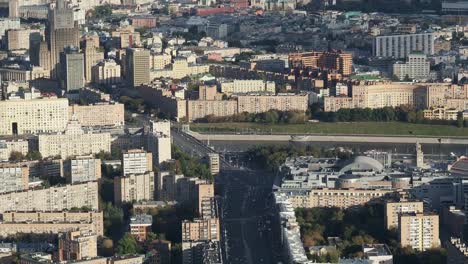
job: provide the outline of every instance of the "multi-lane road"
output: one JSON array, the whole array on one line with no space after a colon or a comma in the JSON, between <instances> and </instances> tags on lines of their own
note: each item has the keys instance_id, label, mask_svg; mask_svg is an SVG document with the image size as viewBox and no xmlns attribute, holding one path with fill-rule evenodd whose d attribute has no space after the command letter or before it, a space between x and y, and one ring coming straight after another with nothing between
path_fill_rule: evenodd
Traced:
<instances>
[{"instance_id":1,"label":"multi-lane road","mask_svg":"<svg viewBox=\"0 0 468 264\"><path fill-rule=\"evenodd\" d=\"M224 261L229 264L243 264L278 263L280 260L278 243L280 240L275 229L272 225L274 212L270 204L273 177L267 173L236 166L237 162L222 155L221 172L216 179L216 185L221 190L219 194L220 198L221 229ZM184 151L192 155L202 157L213 150L194 138L180 131L174 129L172 132L173 142Z\"/></svg>"}]
</instances>

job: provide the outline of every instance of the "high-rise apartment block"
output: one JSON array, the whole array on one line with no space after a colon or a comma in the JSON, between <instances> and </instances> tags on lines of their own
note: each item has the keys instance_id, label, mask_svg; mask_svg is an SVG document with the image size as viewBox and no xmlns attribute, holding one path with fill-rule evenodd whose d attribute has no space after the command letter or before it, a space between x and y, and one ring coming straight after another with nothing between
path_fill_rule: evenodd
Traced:
<instances>
[{"instance_id":1,"label":"high-rise apartment block","mask_svg":"<svg viewBox=\"0 0 468 264\"><path fill-rule=\"evenodd\" d=\"M76 119L69 122L65 131L55 134L42 134L38 136L39 150L43 157L47 157L60 155L64 159L69 157L86 155L91 154L96 154L102 151L106 152L110 152L111 144L111 138L110 133L97 133L85 132Z\"/></svg>"},{"instance_id":2,"label":"high-rise apartment block","mask_svg":"<svg viewBox=\"0 0 468 264\"><path fill-rule=\"evenodd\" d=\"M151 121L150 124L149 130L147 134L147 150L152 153L153 157L153 165L158 165L164 162L171 160L171 146L170 125L170 121Z\"/></svg>"},{"instance_id":3,"label":"high-rise apartment block","mask_svg":"<svg viewBox=\"0 0 468 264\"><path fill-rule=\"evenodd\" d=\"M103 219L103 213L95 211L45 211L40 210L36 211L25 212L19 211L11 211L2 213L3 218L0 224L0 234L2 237L13 236L21 233L42 234L46 234L73 231L80 231L92 233L101 236L104 234Z\"/></svg>"},{"instance_id":4,"label":"high-rise apartment block","mask_svg":"<svg viewBox=\"0 0 468 264\"><path fill-rule=\"evenodd\" d=\"M26 93L19 97L10 97L8 100L0 101L0 135L18 135L29 134L46 133L63 131L66 127L68 119L68 100L65 98L58 98L55 96L43 96L39 93L33 91L30 93Z\"/></svg>"},{"instance_id":5,"label":"high-rise apartment block","mask_svg":"<svg viewBox=\"0 0 468 264\"><path fill-rule=\"evenodd\" d=\"M276 87L275 82L260 80L235 80L231 81L226 81L221 83L221 92L228 94L260 92L266 92L274 94L276 93Z\"/></svg>"},{"instance_id":6,"label":"high-rise apartment block","mask_svg":"<svg viewBox=\"0 0 468 264\"><path fill-rule=\"evenodd\" d=\"M414 201L402 200L400 201L390 201L385 203L385 225L387 229L398 228L399 217L401 214L412 213L423 213L423 202L419 201Z\"/></svg>"},{"instance_id":7,"label":"high-rise apartment block","mask_svg":"<svg viewBox=\"0 0 468 264\"><path fill-rule=\"evenodd\" d=\"M404 247L408 246L414 249L419 251L423 251L427 250L431 248L440 246L439 233L439 216L435 214L411 213L406 214L402 214L399 218L398 232L401 246Z\"/></svg>"},{"instance_id":8,"label":"high-rise apartment block","mask_svg":"<svg viewBox=\"0 0 468 264\"><path fill-rule=\"evenodd\" d=\"M60 186L55 186L44 189L29 189L29 190L0 194L0 213L7 211L60 211L69 210L73 208L79 208L86 207L92 210L99 210L98 182L89 182L79 184Z\"/></svg>"},{"instance_id":9,"label":"high-rise apartment block","mask_svg":"<svg viewBox=\"0 0 468 264\"><path fill-rule=\"evenodd\" d=\"M133 202L145 200L154 200L154 194L155 190L154 185L155 182L154 177L154 172L150 171L142 174L132 174L114 178L114 199L117 204L120 204L126 202Z\"/></svg>"},{"instance_id":10,"label":"high-rise apartment block","mask_svg":"<svg viewBox=\"0 0 468 264\"><path fill-rule=\"evenodd\" d=\"M96 159L91 155L88 156L78 156L71 159L65 161L65 176L68 182L73 183L78 183L82 182L95 181L101 178L101 159Z\"/></svg>"},{"instance_id":11,"label":"high-rise apartment block","mask_svg":"<svg viewBox=\"0 0 468 264\"><path fill-rule=\"evenodd\" d=\"M414 34L393 35L383 36L378 36L374 38L373 43L373 55L376 57L392 57L400 59L405 58L410 54L414 52L421 52L427 55L431 55L434 54L434 42L435 38L434 33L418 33Z\"/></svg>"},{"instance_id":12,"label":"high-rise apartment block","mask_svg":"<svg viewBox=\"0 0 468 264\"><path fill-rule=\"evenodd\" d=\"M18 191L27 190L29 182L29 169L27 165L18 164L12 163L0 163L0 193L4 193Z\"/></svg>"},{"instance_id":13,"label":"high-rise apartment block","mask_svg":"<svg viewBox=\"0 0 468 264\"><path fill-rule=\"evenodd\" d=\"M126 151L122 155L122 169L123 175L138 174L143 174L150 171L153 171L152 154L140 149L134 149Z\"/></svg>"},{"instance_id":14,"label":"high-rise apartment block","mask_svg":"<svg viewBox=\"0 0 468 264\"><path fill-rule=\"evenodd\" d=\"M425 54L419 53L413 53L408 55L407 63L395 63L393 66L393 74L401 80L405 80L406 78L418 80L424 80L428 79L430 71L430 63Z\"/></svg>"},{"instance_id":15,"label":"high-rise apartment block","mask_svg":"<svg viewBox=\"0 0 468 264\"><path fill-rule=\"evenodd\" d=\"M145 49L139 48L127 48L125 59L126 63L126 71L127 69L126 76L127 80L132 86L136 87L144 84L148 84L150 81L150 69L149 65L150 59L150 51Z\"/></svg>"},{"instance_id":16,"label":"high-rise apartment block","mask_svg":"<svg viewBox=\"0 0 468 264\"><path fill-rule=\"evenodd\" d=\"M80 89L84 87L84 62L85 62L83 53L80 53L79 48L75 46L67 46L60 54L60 62L61 72L60 76L62 88L68 92Z\"/></svg>"},{"instance_id":17,"label":"high-rise apartment block","mask_svg":"<svg viewBox=\"0 0 468 264\"><path fill-rule=\"evenodd\" d=\"M97 258L97 235L92 233L88 233L83 231L71 231L64 233L60 234L58 244L58 260L61 261L80 261L78 260Z\"/></svg>"}]
</instances>

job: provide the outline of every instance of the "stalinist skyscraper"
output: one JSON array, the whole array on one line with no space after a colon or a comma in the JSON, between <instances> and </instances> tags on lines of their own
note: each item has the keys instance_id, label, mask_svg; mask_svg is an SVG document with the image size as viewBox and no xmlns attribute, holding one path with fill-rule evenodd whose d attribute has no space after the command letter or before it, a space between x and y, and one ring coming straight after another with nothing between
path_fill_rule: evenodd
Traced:
<instances>
[{"instance_id":1,"label":"stalinist skyscraper","mask_svg":"<svg viewBox=\"0 0 468 264\"><path fill-rule=\"evenodd\" d=\"M79 31L78 24L74 22L73 14L73 10L68 7L66 0L57 0L55 4L51 4L48 17L47 38L50 51L50 55L51 77L55 79L59 78L60 67L59 63L60 59L60 54L66 46L79 46Z\"/></svg>"}]
</instances>

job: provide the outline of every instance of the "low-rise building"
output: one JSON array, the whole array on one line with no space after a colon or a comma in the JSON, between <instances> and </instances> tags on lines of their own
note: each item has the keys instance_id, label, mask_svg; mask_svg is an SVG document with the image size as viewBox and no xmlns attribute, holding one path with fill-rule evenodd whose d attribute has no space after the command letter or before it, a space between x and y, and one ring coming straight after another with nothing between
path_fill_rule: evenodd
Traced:
<instances>
[{"instance_id":1,"label":"low-rise building","mask_svg":"<svg viewBox=\"0 0 468 264\"><path fill-rule=\"evenodd\" d=\"M143 214L136 214L130 218L130 234L134 236L135 236L138 241L145 241L149 232L151 232L152 222L152 217L151 215Z\"/></svg>"},{"instance_id":2,"label":"low-rise building","mask_svg":"<svg viewBox=\"0 0 468 264\"><path fill-rule=\"evenodd\" d=\"M72 231L60 234L59 238L58 247L58 261L71 261L87 259L96 258L97 256L97 235L95 234L82 231Z\"/></svg>"},{"instance_id":3,"label":"low-rise building","mask_svg":"<svg viewBox=\"0 0 468 264\"><path fill-rule=\"evenodd\" d=\"M364 254L364 258L369 260L370 264L393 264L393 256L389 248L386 244L367 244L362 246L362 250Z\"/></svg>"}]
</instances>

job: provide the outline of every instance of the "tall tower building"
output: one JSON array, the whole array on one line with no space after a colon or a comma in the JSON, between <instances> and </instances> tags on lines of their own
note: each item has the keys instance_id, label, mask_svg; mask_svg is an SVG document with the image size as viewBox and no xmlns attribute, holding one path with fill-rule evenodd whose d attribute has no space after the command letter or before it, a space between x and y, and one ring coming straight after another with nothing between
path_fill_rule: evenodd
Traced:
<instances>
[{"instance_id":1,"label":"tall tower building","mask_svg":"<svg viewBox=\"0 0 468 264\"><path fill-rule=\"evenodd\" d=\"M9 17L12 18L18 18L19 16L19 0L9 0Z\"/></svg>"},{"instance_id":2,"label":"tall tower building","mask_svg":"<svg viewBox=\"0 0 468 264\"><path fill-rule=\"evenodd\" d=\"M84 64L85 73L84 71L85 81L86 83L90 83L92 80L92 68L97 62L98 53L96 49L97 49L96 45L94 40L90 39L83 39L81 43L81 47L83 51L84 55Z\"/></svg>"},{"instance_id":3,"label":"tall tower building","mask_svg":"<svg viewBox=\"0 0 468 264\"><path fill-rule=\"evenodd\" d=\"M84 87L84 54L80 53L78 47L69 46L65 48L63 52L60 55L60 60L61 72L60 77L62 89L65 89L67 92L80 89Z\"/></svg>"},{"instance_id":4,"label":"tall tower building","mask_svg":"<svg viewBox=\"0 0 468 264\"><path fill-rule=\"evenodd\" d=\"M140 85L149 83L150 79L150 71L149 67L150 51L145 49L137 48L129 48L126 52L126 57L125 57L127 65L126 70L127 68L127 75L126 77L128 82L135 87Z\"/></svg>"},{"instance_id":5,"label":"tall tower building","mask_svg":"<svg viewBox=\"0 0 468 264\"><path fill-rule=\"evenodd\" d=\"M51 78L58 78L60 66L60 54L66 46L79 46L79 30L78 26L74 21L74 14L72 9L67 7L65 0L57 0L56 4L51 4L48 17L47 40L49 45L50 52L51 74Z\"/></svg>"}]
</instances>

